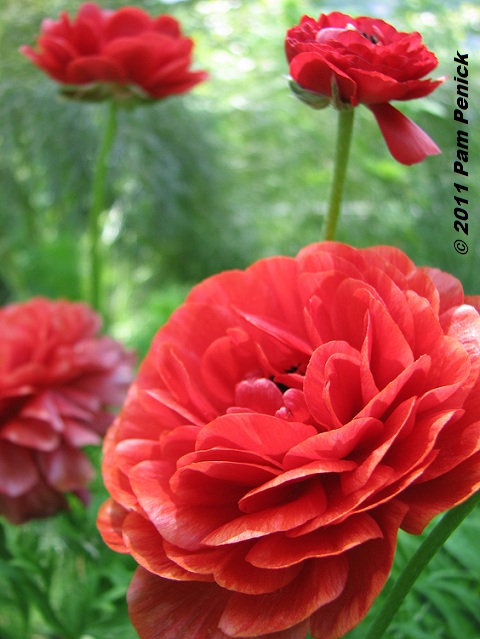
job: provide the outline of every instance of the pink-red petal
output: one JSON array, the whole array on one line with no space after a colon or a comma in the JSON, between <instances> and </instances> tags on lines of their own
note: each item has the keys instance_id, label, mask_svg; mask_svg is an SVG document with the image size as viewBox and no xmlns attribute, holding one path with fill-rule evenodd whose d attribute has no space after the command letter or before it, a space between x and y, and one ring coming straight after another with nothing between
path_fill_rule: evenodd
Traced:
<instances>
[{"instance_id":1,"label":"pink-red petal","mask_svg":"<svg viewBox=\"0 0 480 639\"><path fill-rule=\"evenodd\" d=\"M9 442L0 440L0 494L15 498L25 493L31 489L39 479L39 473L32 451Z\"/></svg>"}]
</instances>

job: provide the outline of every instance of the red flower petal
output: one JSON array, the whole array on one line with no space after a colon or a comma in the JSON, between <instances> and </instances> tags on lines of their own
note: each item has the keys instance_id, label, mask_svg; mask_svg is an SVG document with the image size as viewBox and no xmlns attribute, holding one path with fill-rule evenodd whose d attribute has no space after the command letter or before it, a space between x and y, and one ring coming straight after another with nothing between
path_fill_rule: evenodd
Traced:
<instances>
[{"instance_id":1,"label":"red flower petal","mask_svg":"<svg viewBox=\"0 0 480 639\"><path fill-rule=\"evenodd\" d=\"M318 56L314 53L301 53L294 57L290 65L290 74L294 81L301 87L310 91L326 96L332 97L332 82L336 82L341 100L349 103L355 106L358 104L357 92L357 86L354 80L345 72L326 59Z\"/></svg>"},{"instance_id":2,"label":"red flower petal","mask_svg":"<svg viewBox=\"0 0 480 639\"><path fill-rule=\"evenodd\" d=\"M277 385L273 381L262 378L260 379L244 380L236 385L234 402L236 407L262 413L274 415L283 405L283 396Z\"/></svg>"},{"instance_id":3,"label":"red flower petal","mask_svg":"<svg viewBox=\"0 0 480 639\"><path fill-rule=\"evenodd\" d=\"M352 79L356 82L358 89L358 102L368 105L384 103L393 100L401 99L405 92L405 83L399 82L394 78L385 75L379 71L366 71L362 69L353 69L351 72Z\"/></svg>"},{"instance_id":4,"label":"red flower petal","mask_svg":"<svg viewBox=\"0 0 480 639\"><path fill-rule=\"evenodd\" d=\"M64 438L66 443L70 446L80 448L89 445L96 445L101 443L101 438L96 432L92 432L90 428L80 425L74 419L64 418Z\"/></svg>"},{"instance_id":5,"label":"red flower petal","mask_svg":"<svg viewBox=\"0 0 480 639\"><path fill-rule=\"evenodd\" d=\"M282 458L291 447L317 433L313 427L305 424L288 422L268 415L246 414L226 415L213 421L200 432L197 441L197 449L206 449L219 446L224 446L247 451L252 450L274 458ZM271 437L273 431L276 438Z\"/></svg>"},{"instance_id":6,"label":"red flower petal","mask_svg":"<svg viewBox=\"0 0 480 639\"><path fill-rule=\"evenodd\" d=\"M452 307L461 305L464 301L464 293L462 285L460 281L452 275L435 268L425 268L424 271L428 274L440 296L440 304L439 313L441 314Z\"/></svg>"},{"instance_id":7,"label":"red flower petal","mask_svg":"<svg viewBox=\"0 0 480 639\"><path fill-rule=\"evenodd\" d=\"M31 489L17 497L3 496L0 491L0 510L5 517L13 524L22 524L32 519L50 517L58 512L67 508L67 503L63 494L53 489L40 479Z\"/></svg>"},{"instance_id":8,"label":"red flower petal","mask_svg":"<svg viewBox=\"0 0 480 639\"><path fill-rule=\"evenodd\" d=\"M214 546L235 543L263 536L272 532L290 530L307 522L314 518L322 508L323 503L325 503L325 492L321 483L311 482L309 484L299 485L294 493L294 498L289 502L270 506L264 506L260 512L252 512L237 518L213 531L203 539L203 543Z\"/></svg>"},{"instance_id":9,"label":"red flower petal","mask_svg":"<svg viewBox=\"0 0 480 639\"><path fill-rule=\"evenodd\" d=\"M177 38L181 36L181 31L179 22L176 19L169 15L161 15L153 19L154 29L155 31L172 37Z\"/></svg>"},{"instance_id":10,"label":"red flower petal","mask_svg":"<svg viewBox=\"0 0 480 639\"><path fill-rule=\"evenodd\" d=\"M356 626L365 615L375 598L383 587L389 575L393 561L398 527L405 512L405 506L393 503L377 511L375 518L383 532L383 538L372 540L349 551L348 556L350 574L353 578L347 581L343 590L339 597L313 614L311 622L311 635L326 639L337 639Z\"/></svg>"},{"instance_id":11,"label":"red flower petal","mask_svg":"<svg viewBox=\"0 0 480 639\"><path fill-rule=\"evenodd\" d=\"M169 472L170 468L162 462L154 462L144 461L133 468L130 472L129 476L133 490L142 508L150 520L166 540L175 545L191 550L197 550L203 538L218 527L229 521L238 514L238 506L230 504L214 506L207 508L201 505L191 504L184 505L175 503L168 487Z\"/></svg>"},{"instance_id":12,"label":"red flower petal","mask_svg":"<svg viewBox=\"0 0 480 639\"><path fill-rule=\"evenodd\" d=\"M348 564L344 556L309 560L297 578L285 587L273 593L257 596L233 593L227 602L218 627L231 637L254 637L272 632L276 632L295 625L307 618L317 610L337 598L342 593L347 580Z\"/></svg>"},{"instance_id":13,"label":"red flower petal","mask_svg":"<svg viewBox=\"0 0 480 639\"><path fill-rule=\"evenodd\" d=\"M170 38L160 34L146 33L142 38L118 37L109 42L102 51L102 56L116 62L123 70L125 76L129 78L130 82L138 84L146 89L149 85L154 84L156 75L171 64L182 65L182 77L184 67L188 66L190 53L191 47L190 41L186 42L187 53L182 53L186 46L181 46L185 41L179 44Z\"/></svg>"},{"instance_id":14,"label":"red flower petal","mask_svg":"<svg viewBox=\"0 0 480 639\"><path fill-rule=\"evenodd\" d=\"M419 81L410 81L406 83L406 92L398 100L407 100L421 98L430 95L435 89L446 81L448 77L443 77L435 81L430 79Z\"/></svg>"},{"instance_id":15,"label":"red flower petal","mask_svg":"<svg viewBox=\"0 0 480 639\"><path fill-rule=\"evenodd\" d=\"M409 165L423 161L427 156L441 153L440 149L422 129L390 104L370 104L369 107L375 116L390 152L395 159L403 164Z\"/></svg>"},{"instance_id":16,"label":"red flower petal","mask_svg":"<svg viewBox=\"0 0 480 639\"><path fill-rule=\"evenodd\" d=\"M480 316L478 311L470 306L466 305L461 305L450 309L442 315L441 320L442 327L447 334L458 339L470 355L471 362L474 368L476 378L480 372Z\"/></svg>"},{"instance_id":17,"label":"red flower petal","mask_svg":"<svg viewBox=\"0 0 480 639\"><path fill-rule=\"evenodd\" d=\"M382 422L372 417L357 418L339 428L317 434L292 448L285 457L284 464L287 468L294 465L298 466L309 461L320 460L341 460L345 458L361 443L373 442L383 431Z\"/></svg>"},{"instance_id":18,"label":"red flower petal","mask_svg":"<svg viewBox=\"0 0 480 639\"><path fill-rule=\"evenodd\" d=\"M45 453L39 460L39 464L49 484L61 492L71 491L84 486L92 480L94 474L93 469L85 454L77 449L64 445L51 452Z\"/></svg>"},{"instance_id":19,"label":"red flower petal","mask_svg":"<svg viewBox=\"0 0 480 639\"><path fill-rule=\"evenodd\" d=\"M10 420L7 419L2 428L2 437L23 446L40 450L53 450L61 442L61 435L65 428L64 422L55 405L50 393L42 391L36 396L32 387L26 388L21 386L6 391L2 403L2 407L6 414L10 416ZM25 366L20 366L23 374L27 373ZM33 373L34 377L39 373L35 369ZM10 379L10 383L15 381Z\"/></svg>"},{"instance_id":20,"label":"red flower petal","mask_svg":"<svg viewBox=\"0 0 480 639\"><path fill-rule=\"evenodd\" d=\"M269 480L280 472L278 469L273 469L267 465L252 464L247 461L234 461L216 460L214 461L196 461L189 466L180 467L170 480L170 486L175 495L176 499L204 506L212 506L224 504L231 504L242 498L243 494L251 488ZM229 457L232 451L216 448L217 457Z\"/></svg>"},{"instance_id":21,"label":"red flower petal","mask_svg":"<svg viewBox=\"0 0 480 639\"><path fill-rule=\"evenodd\" d=\"M39 476L38 471L35 464L33 455L31 451L6 441L0 440L0 494L6 495L10 497L18 497L32 488L38 480Z\"/></svg>"},{"instance_id":22,"label":"red flower petal","mask_svg":"<svg viewBox=\"0 0 480 639\"><path fill-rule=\"evenodd\" d=\"M156 637L164 639L177 639L187 632L192 637L199 639L229 639L226 635L216 628L226 602L231 595L227 590L221 589L218 585L199 582L181 582L164 579L150 573L142 568L138 568L130 585L127 596L130 618L139 635L145 637Z\"/></svg>"},{"instance_id":23,"label":"red flower petal","mask_svg":"<svg viewBox=\"0 0 480 639\"><path fill-rule=\"evenodd\" d=\"M339 524L329 526L302 536L293 538L280 533L259 539L247 555L246 559L254 565L263 568L277 569L297 564L306 559L323 557L340 554L371 539L383 538L383 533L375 521L367 512L352 516Z\"/></svg>"},{"instance_id":24,"label":"red flower petal","mask_svg":"<svg viewBox=\"0 0 480 639\"><path fill-rule=\"evenodd\" d=\"M474 296L476 295L466 295L464 300L466 304L468 304L472 306L480 313L480 295Z\"/></svg>"},{"instance_id":25,"label":"red flower petal","mask_svg":"<svg viewBox=\"0 0 480 639\"><path fill-rule=\"evenodd\" d=\"M108 41L120 38L140 36L144 33L150 31L153 26L153 21L149 14L137 7L129 6L131 7L124 7L112 13L107 21L105 29L105 35Z\"/></svg>"},{"instance_id":26,"label":"red flower petal","mask_svg":"<svg viewBox=\"0 0 480 639\"><path fill-rule=\"evenodd\" d=\"M403 530L415 534L421 534L426 526L431 520L434 514L457 505L465 500L480 489L480 452L477 453L447 473L433 480L424 483L418 482L407 490L401 498L402 502L408 505L409 510L402 525Z\"/></svg>"},{"instance_id":27,"label":"red flower petal","mask_svg":"<svg viewBox=\"0 0 480 639\"><path fill-rule=\"evenodd\" d=\"M58 70L64 70L70 61L71 62L78 54L76 47L71 43L59 38L45 36L39 39L39 46L44 50L40 53L35 52L28 48L26 51L30 51L30 59L35 62L36 61L43 63L48 60L51 60L53 66L53 61Z\"/></svg>"},{"instance_id":28,"label":"red flower petal","mask_svg":"<svg viewBox=\"0 0 480 639\"><path fill-rule=\"evenodd\" d=\"M306 480L310 478L316 478L320 480L331 473L335 474L356 469L357 463L351 460L325 460L327 459L308 463L280 474L273 479L253 489L242 498L239 504L243 512L253 512L270 507L275 504L288 502L299 493L302 494L305 489ZM325 498L326 492L322 494L321 490L317 485L318 498L316 515L321 515L326 510L327 502ZM296 530L288 534L295 535ZM297 530L303 529L302 524Z\"/></svg>"},{"instance_id":29,"label":"red flower petal","mask_svg":"<svg viewBox=\"0 0 480 639\"><path fill-rule=\"evenodd\" d=\"M128 78L120 65L113 60L100 56L90 56L88 57L74 59L68 66L66 80L68 84L78 85L96 82L103 82L126 83Z\"/></svg>"},{"instance_id":30,"label":"red flower petal","mask_svg":"<svg viewBox=\"0 0 480 639\"><path fill-rule=\"evenodd\" d=\"M162 98L171 95L175 95L185 93L204 80L208 79L208 74L202 71L183 73L174 73L177 71L183 70L185 65L181 64L178 70L174 64L168 67L168 75L160 74L156 77L154 82L149 83L148 91L154 98Z\"/></svg>"},{"instance_id":31,"label":"red flower petal","mask_svg":"<svg viewBox=\"0 0 480 639\"><path fill-rule=\"evenodd\" d=\"M81 56L94 55L100 55L103 44L102 24L103 20L97 7L90 6L88 11L85 11L85 6L81 7L77 21L72 26L68 38L72 43L76 50L76 54Z\"/></svg>"},{"instance_id":32,"label":"red flower petal","mask_svg":"<svg viewBox=\"0 0 480 639\"><path fill-rule=\"evenodd\" d=\"M147 569L148 571L165 578L180 581L213 581L213 579L187 571L172 561L163 550L162 539L155 527L146 519L136 513L132 512L127 514L122 523L122 531L126 546L128 550L140 565Z\"/></svg>"},{"instance_id":33,"label":"red flower petal","mask_svg":"<svg viewBox=\"0 0 480 639\"><path fill-rule=\"evenodd\" d=\"M97 526L102 537L105 543L113 550L120 553L127 553L128 551L123 538L122 525L128 513L110 498L100 507L97 519Z\"/></svg>"},{"instance_id":34,"label":"red flower petal","mask_svg":"<svg viewBox=\"0 0 480 639\"><path fill-rule=\"evenodd\" d=\"M274 592L290 583L297 577L301 570L301 566L286 567L281 569L263 569L255 566L245 558L252 546L252 542L244 542L236 545L232 548L204 549L195 554L190 553L186 555L178 549L167 548L167 554L182 565L201 573L211 573L217 584L229 590L254 595L261 595Z\"/></svg>"}]
</instances>

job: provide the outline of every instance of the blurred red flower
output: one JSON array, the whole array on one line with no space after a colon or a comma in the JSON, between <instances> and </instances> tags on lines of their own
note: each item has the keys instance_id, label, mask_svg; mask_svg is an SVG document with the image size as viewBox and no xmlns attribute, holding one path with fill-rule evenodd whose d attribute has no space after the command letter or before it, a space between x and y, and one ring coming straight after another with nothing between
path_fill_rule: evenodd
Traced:
<instances>
[{"instance_id":1,"label":"blurred red flower","mask_svg":"<svg viewBox=\"0 0 480 639\"><path fill-rule=\"evenodd\" d=\"M13 523L21 523L32 518L49 516L66 507L65 492L73 492L84 501L88 500L87 484L92 479L93 468L81 448L90 444L99 444L112 419L111 407L121 405L133 375L133 357L118 342L107 336L96 336L100 326L99 317L84 304L35 298L27 302L9 305L0 309L0 511Z\"/></svg>"},{"instance_id":2,"label":"blurred red flower","mask_svg":"<svg viewBox=\"0 0 480 639\"><path fill-rule=\"evenodd\" d=\"M437 270L417 268L403 252L389 246L358 250L338 243L320 243L304 248L296 258L266 258L244 271L225 272L200 283L155 338L124 408L105 438L103 475L112 498L101 508L97 525L109 547L130 554L140 563L128 593L131 620L142 639L257 637L265 639L304 639L306 634L323 639L340 637L361 620L386 581L391 568L398 528L417 534L437 514L468 498L480 485L480 298L466 298L458 279Z\"/></svg>"},{"instance_id":3,"label":"blurred red flower","mask_svg":"<svg viewBox=\"0 0 480 639\"><path fill-rule=\"evenodd\" d=\"M85 3L79 9L76 18L72 20L64 11L57 22L46 18L43 22L36 49L23 45L20 51L51 77L63 85L62 93L76 99L99 100L111 98L124 102L156 100L175 94L184 93L206 78L207 74L202 71L191 71L193 40L182 35L179 22L167 14L153 18L144 11L135 7L125 7L115 11L102 9L94 3Z\"/></svg>"},{"instance_id":4,"label":"blurred red flower","mask_svg":"<svg viewBox=\"0 0 480 639\"><path fill-rule=\"evenodd\" d=\"M427 96L445 80L421 79L438 65L437 57L426 48L419 33L397 32L394 27L382 20L365 17L354 18L339 12L320 15L318 21L304 15L300 23L287 31L285 44L294 93L316 109L325 106L332 100L337 108L357 106L364 103L373 112L393 158L406 165L422 161L426 156L440 153L439 149L424 131L390 104L390 100L408 100Z\"/></svg>"}]
</instances>

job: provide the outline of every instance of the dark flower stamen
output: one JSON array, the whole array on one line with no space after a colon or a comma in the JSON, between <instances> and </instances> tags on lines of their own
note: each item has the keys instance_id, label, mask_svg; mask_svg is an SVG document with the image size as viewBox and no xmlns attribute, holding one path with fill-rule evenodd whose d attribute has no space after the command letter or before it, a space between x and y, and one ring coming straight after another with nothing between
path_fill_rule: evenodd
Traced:
<instances>
[{"instance_id":1,"label":"dark flower stamen","mask_svg":"<svg viewBox=\"0 0 480 639\"><path fill-rule=\"evenodd\" d=\"M371 43L375 44L375 45L379 43L379 37L373 34L367 34L362 32L361 35L371 42Z\"/></svg>"}]
</instances>

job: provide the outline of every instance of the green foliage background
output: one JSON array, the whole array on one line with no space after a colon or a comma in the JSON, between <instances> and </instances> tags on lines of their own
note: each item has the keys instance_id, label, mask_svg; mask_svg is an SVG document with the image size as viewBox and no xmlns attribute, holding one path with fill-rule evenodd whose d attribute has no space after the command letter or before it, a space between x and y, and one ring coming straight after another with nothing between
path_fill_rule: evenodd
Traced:
<instances>
[{"instance_id":1,"label":"green foliage background","mask_svg":"<svg viewBox=\"0 0 480 639\"><path fill-rule=\"evenodd\" d=\"M302 3L291 0L186 0L181 2L146 0L134 3L154 13L169 12L176 16L196 42L196 67L208 70L212 78L187 95L123 113L109 169L109 208L105 213L104 250L108 265L110 331L143 354L152 336L194 283L224 268L242 268L258 258L278 253L293 255L304 244L319 240L331 172L336 114L331 108L318 112L306 108L288 91L283 45L284 32L305 13L313 16L333 10L384 17L399 29L419 31L440 60L434 76L449 75L449 79L428 98L397 106L427 131L444 152L410 168L392 160L369 110L357 108L352 154L338 239L359 246L382 243L399 245L417 263L439 267L458 276L469 294L479 293L480 239L480 138L478 134L480 11L478 3L429 0ZM74 14L81 2L68 0L3 0L0 22L0 303L41 294L79 299L84 295L86 263L84 230L88 213L92 168L106 116L105 106L68 103L57 96L57 87L17 52L21 44L34 42L41 20L66 10ZM0 639L34 639L58 636L87 639L134 638L123 601L134 563L107 550L95 530L95 512L106 494L99 479L87 517L72 504L72 512L49 522L36 522L15 532L7 528L1 575L8 583L0 600ZM479 512L466 521L422 576L388 632L389 639L460 639L480 636L480 568L478 546ZM469 216L468 255L454 252L454 191L457 123L453 121L456 93L454 55L469 52ZM25 605L20 581L26 570L30 575L29 593L37 609L28 625L20 612ZM419 540L402 534L397 555L396 573ZM55 632L39 594L44 586L50 591L54 617L64 621ZM132 3L100 0L101 6L114 8ZM349 634L352 639L363 638L360 628Z\"/></svg>"}]
</instances>

